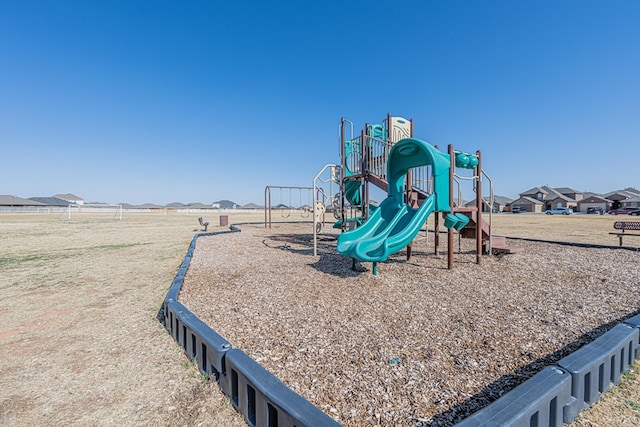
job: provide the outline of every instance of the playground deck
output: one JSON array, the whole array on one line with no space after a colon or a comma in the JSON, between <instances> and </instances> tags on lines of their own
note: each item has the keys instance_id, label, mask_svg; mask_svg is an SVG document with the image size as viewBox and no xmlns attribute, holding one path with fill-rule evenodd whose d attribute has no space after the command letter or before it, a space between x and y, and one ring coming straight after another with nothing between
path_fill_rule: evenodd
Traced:
<instances>
[{"instance_id":1,"label":"playground deck","mask_svg":"<svg viewBox=\"0 0 640 427\"><path fill-rule=\"evenodd\" d=\"M313 257L310 224L289 225L277 224L270 231L255 225L244 225L242 233L200 238L179 300L235 346L242 349L297 392L344 425L432 423L445 426L468 415L605 331L609 325L636 312L640 304L637 274L638 253L622 250L581 248L534 242L513 242L513 247L526 247L526 252L502 257L485 257L478 266L468 241L462 240L454 271L447 271L446 255L433 256L432 236L421 232L414 245L412 262L406 262L403 250L380 265L378 277L371 274L371 263L360 266L368 272L352 272L350 260L335 253L335 234L322 234L317 257Z\"/></svg>"}]
</instances>

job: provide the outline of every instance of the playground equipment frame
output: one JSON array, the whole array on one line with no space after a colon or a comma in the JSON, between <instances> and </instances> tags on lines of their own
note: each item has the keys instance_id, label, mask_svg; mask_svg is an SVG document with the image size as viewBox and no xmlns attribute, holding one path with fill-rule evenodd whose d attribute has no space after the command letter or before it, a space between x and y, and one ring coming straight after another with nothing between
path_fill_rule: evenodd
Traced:
<instances>
[{"instance_id":1,"label":"playground equipment frame","mask_svg":"<svg viewBox=\"0 0 640 427\"><path fill-rule=\"evenodd\" d=\"M272 208L271 205L271 190L274 189L281 189L279 190L287 189L291 191L295 190L299 190L301 193L303 190L314 191L313 187L289 186L265 186L265 218L264 222L265 224L265 228L271 229L272 220L271 215ZM313 210L313 205L309 208ZM289 209L293 209L290 205Z\"/></svg>"},{"instance_id":2,"label":"playground equipment frame","mask_svg":"<svg viewBox=\"0 0 640 427\"><path fill-rule=\"evenodd\" d=\"M413 119L405 119L401 117L392 117L389 112L382 125L373 125L367 124L357 137L353 137L353 123L345 118L341 119L339 130L342 177L340 189L342 202L340 212L342 231L346 231L347 217L346 207L347 185L351 182L360 182L360 204L354 207L360 210L363 222L369 218L370 186L371 182L384 191L388 190L386 165L391 147L401 139L413 137L414 126ZM476 242L476 263L480 264L483 253L492 253L491 220L493 205L493 187L491 179L482 168L482 153L478 150L474 155L453 150L453 145L448 145L448 153L450 161L449 176L449 212L452 214L461 213L474 220L475 232L468 230L463 233L459 233L459 237L474 238ZM431 164L412 169L407 173L405 188L405 203L414 207L418 205L421 195L426 195L432 192ZM475 196L475 206L469 207L461 206L462 199L460 194L456 200L453 186L458 185L458 193L461 193L461 180L473 181ZM462 169L473 169L473 176L467 178L456 173L456 157L459 153L476 157L477 165L468 168L463 165L459 165ZM454 253L454 230L448 229L447 234L448 243L447 258L448 269L453 269ZM441 214L437 212L434 216L435 227L434 252L439 254L440 240L439 235ZM488 180L490 194L488 202L482 195L484 177ZM489 208L489 223L485 224L483 217L483 207L485 203ZM407 247L407 260L411 259L412 249L411 242ZM349 126L351 139L346 139L347 126ZM353 205L355 199L349 199ZM396 126L396 121L402 125Z\"/></svg>"},{"instance_id":3,"label":"playground equipment frame","mask_svg":"<svg viewBox=\"0 0 640 427\"><path fill-rule=\"evenodd\" d=\"M314 178L313 181L313 191L314 199L312 208L313 220L313 255L317 256L317 237L320 227L319 227L324 221L324 211L323 214L323 219L322 223L318 222L317 203L323 203L326 207L326 200L333 202L333 184L338 184L338 190L341 191L342 175L342 170L339 165L331 164L326 164ZM324 184L329 183L329 195L327 196L323 189L318 184L319 182ZM330 175L329 179L323 179L322 176L328 168L330 171ZM342 194L340 210L344 212L344 195ZM323 201L318 197L322 195ZM336 209L333 205L332 209Z\"/></svg>"}]
</instances>

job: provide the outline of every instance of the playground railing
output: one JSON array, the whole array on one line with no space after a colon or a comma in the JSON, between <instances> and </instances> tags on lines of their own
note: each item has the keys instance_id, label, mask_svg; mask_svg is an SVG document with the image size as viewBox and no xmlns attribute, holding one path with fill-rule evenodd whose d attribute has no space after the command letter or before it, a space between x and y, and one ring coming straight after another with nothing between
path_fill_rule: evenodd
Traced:
<instances>
[{"instance_id":1,"label":"playground railing","mask_svg":"<svg viewBox=\"0 0 640 427\"><path fill-rule=\"evenodd\" d=\"M343 173L345 177L361 174L363 170L363 164L364 160L363 153L362 141L360 137L356 137L346 142L347 148L345 153L346 157L344 160L345 171Z\"/></svg>"},{"instance_id":2,"label":"playground railing","mask_svg":"<svg viewBox=\"0 0 640 427\"><path fill-rule=\"evenodd\" d=\"M392 144L381 139L369 136L365 136L366 140L367 153L366 160L366 169L368 172L376 175L384 180L387 180L387 163L389 154Z\"/></svg>"},{"instance_id":3,"label":"playground railing","mask_svg":"<svg viewBox=\"0 0 640 427\"><path fill-rule=\"evenodd\" d=\"M387 181L387 164L390 151L393 143L369 136L366 136L368 149L366 170L384 180ZM431 173L430 166L426 165L412 169L412 187L426 194L431 193Z\"/></svg>"},{"instance_id":4,"label":"playground railing","mask_svg":"<svg viewBox=\"0 0 640 427\"><path fill-rule=\"evenodd\" d=\"M412 169L412 187L419 190L425 194L430 194L432 191L432 184L431 165L422 166Z\"/></svg>"}]
</instances>

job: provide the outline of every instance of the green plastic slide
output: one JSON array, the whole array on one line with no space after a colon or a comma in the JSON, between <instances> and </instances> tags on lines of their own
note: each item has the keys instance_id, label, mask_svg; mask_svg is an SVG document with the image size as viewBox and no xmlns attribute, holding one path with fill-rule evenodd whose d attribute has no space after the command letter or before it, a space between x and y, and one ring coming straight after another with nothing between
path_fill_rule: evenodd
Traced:
<instances>
[{"instance_id":1,"label":"green plastic slide","mask_svg":"<svg viewBox=\"0 0 640 427\"><path fill-rule=\"evenodd\" d=\"M405 204L399 204L391 197L384 200L380 206L362 226L350 231L342 233L338 239L338 253L363 261L373 262L384 261L392 254L407 246L415 237L435 207L435 195L431 194L418 209L411 208Z\"/></svg>"},{"instance_id":2,"label":"green plastic slide","mask_svg":"<svg viewBox=\"0 0 640 427\"><path fill-rule=\"evenodd\" d=\"M339 253L362 261L375 262L384 261L392 254L407 246L415 237L432 212L449 212L449 177L450 159L448 154L442 153L426 142L412 138L406 138L396 143L390 151L387 166L387 174L389 182L388 196L362 226L356 229L342 233L338 238L337 249ZM432 165L434 191L418 209L412 208L404 203L404 181L407 174L411 169L422 165Z\"/></svg>"},{"instance_id":3,"label":"green plastic slide","mask_svg":"<svg viewBox=\"0 0 640 427\"><path fill-rule=\"evenodd\" d=\"M358 179L358 181L347 181L345 184L345 197L351 205L355 206L359 206L362 202L361 189L361 183Z\"/></svg>"}]
</instances>

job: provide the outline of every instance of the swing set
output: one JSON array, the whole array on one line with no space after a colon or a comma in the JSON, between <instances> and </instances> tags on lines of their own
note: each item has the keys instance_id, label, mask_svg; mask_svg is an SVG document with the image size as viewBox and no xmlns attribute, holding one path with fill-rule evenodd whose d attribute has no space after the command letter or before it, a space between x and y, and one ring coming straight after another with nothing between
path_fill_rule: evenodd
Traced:
<instances>
[{"instance_id":1,"label":"swing set","mask_svg":"<svg viewBox=\"0 0 640 427\"><path fill-rule=\"evenodd\" d=\"M275 211L279 212L279 216L284 220L291 220L292 213L295 213L294 218L298 216L302 219L309 219L313 210L313 187L285 186L265 186L265 228L271 229L272 219L272 212ZM277 204L272 204L272 200L277 196L279 197ZM297 199L298 206L293 205Z\"/></svg>"}]
</instances>

